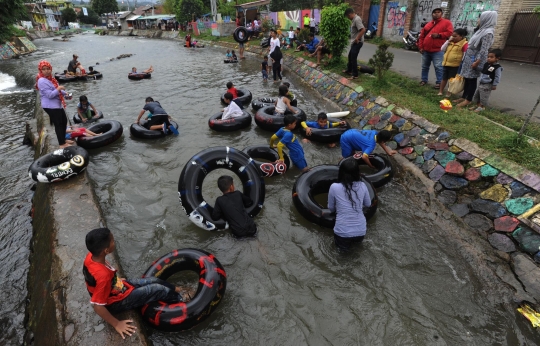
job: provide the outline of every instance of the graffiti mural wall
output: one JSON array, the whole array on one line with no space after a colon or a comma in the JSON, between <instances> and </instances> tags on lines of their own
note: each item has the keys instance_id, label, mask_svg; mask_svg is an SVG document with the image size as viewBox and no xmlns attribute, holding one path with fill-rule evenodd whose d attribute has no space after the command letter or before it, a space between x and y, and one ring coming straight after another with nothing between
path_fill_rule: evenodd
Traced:
<instances>
[{"instance_id":1,"label":"graffiti mural wall","mask_svg":"<svg viewBox=\"0 0 540 346\"><path fill-rule=\"evenodd\" d=\"M295 29L298 27L303 27L303 21L302 19L305 13L311 14L311 10L299 10L295 11L271 12L270 17L274 23L279 23L282 29L288 30L291 26ZM314 12L315 23L320 23L320 10L316 9L312 11Z\"/></svg>"},{"instance_id":2,"label":"graffiti mural wall","mask_svg":"<svg viewBox=\"0 0 540 346\"><path fill-rule=\"evenodd\" d=\"M414 31L420 31L422 23L431 21L432 17L431 12L432 14L433 9L441 7L441 0L423 0L418 2L418 5L412 19L411 30Z\"/></svg>"},{"instance_id":3,"label":"graffiti mural wall","mask_svg":"<svg viewBox=\"0 0 540 346\"><path fill-rule=\"evenodd\" d=\"M477 26L478 19L481 13L485 11L497 11L502 0L471 1L463 0L459 0L454 2L450 17L455 29L456 28L467 28L470 37L473 33L473 29Z\"/></svg>"},{"instance_id":4,"label":"graffiti mural wall","mask_svg":"<svg viewBox=\"0 0 540 346\"><path fill-rule=\"evenodd\" d=\"M387 2L386 13L384 20L384 24L383 37L388 40L395 41L401 41L404 34L404 28L406 19L408 14L407 9L407 0L399 0L401 1Z\"/></svg>"}]
</instances>

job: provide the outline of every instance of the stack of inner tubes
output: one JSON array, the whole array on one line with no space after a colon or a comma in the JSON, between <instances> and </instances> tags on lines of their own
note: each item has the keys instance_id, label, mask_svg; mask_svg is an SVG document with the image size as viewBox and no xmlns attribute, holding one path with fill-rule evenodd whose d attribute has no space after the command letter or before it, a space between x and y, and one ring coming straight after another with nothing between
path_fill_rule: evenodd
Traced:
<instances>
[{"instance_id":1,"label":"stack of inner tubes","mask_svg":"<svg viewBox=\"0 0 540 346\"><path fill-rule=\"evenodd\" d=\"M56 150L39 158L32 163L28 171L30 178L37 182L50 183L64 180L82 173L87 167L89 160L89 154L85 149L78 146L69 146L65 148Z\"/></svg>"},{"instance_id":2,"label":"stack of inner tubes","mask_svg":"<svg viewBox=\"0 0 540 346\"><path fill-rule=\"evenodd\" d=\"M92 137L82 136L84 137L78 137L77 142L78 145L86 149L93 149L105 146L111 144L122 136L123 130L121 123L115 120L108 120L96 124L89 127L88 130L89 130L97 134L101 133L101 135Z\"/></svg>"},{"instance_id":3,"label":"stack of inner tubes","mask_svg":"<svg viewBox=\"0 0 540 346\"><path fill-rule=\"evenodd\" d=\"M374 154L368 156L371 163L378 172L370 174L365 174L366 179L367 179L373 184L375 188L379 188L385 185L391 181L394 175L393 167L389 159L385 157ZM362 153L358 153L345 159L344 159L339 162L339 164L347 160L356 160L359 165L368 166L362 158Z\"/></svg>"},{"instance_id":4,"label":"stack of inner tubes","mask_svg":"<svg viewBox=\"0 0 540 346\"><path fill-rule=\"evenodd\" d=\"M267 145L256 145L254 146L250 146L244 149L243 152L250 156L254 161L259 168L264 178L265 177L272 177L276 176L281 175L286 172L290 165L290 161L289 157L287 153L283 152L284 158L284 163L275 163L279 158L278 152L275 149L271 148Z\"/></svg>"},{"instance_id":5,"label":"stack of inner tubes","mask_svg":"<svg viewBox=\"0 0 540 346\"><path fill-rule=\"evenodd\" d=\"M338 180L339 165L320 165L313 168L299 177L293 187L292 193L294 205L301 215L308 220L323 227L333 228L335 224L336 218L335 214L331 212L315 200L316 195L328 193L331 185ZM363 177L362 181L366 184L371 201L371 206L364 208L363 213L368 221L376 212L378 203L378 198L375 188L371 182Z\"/></svg>"},{"instance_id":6,"label":"stack of inner tubes","mask_svg":"<svg viewBox=\"0 0 540 346\"><path fill-rule=\"evenodd\" d=\"M217 113L210 117L208 124L210 128L216 131L225 132L235 131L246 128L250 126L252 121L252 115L243 109L243 115L239 117L230 118L223 120L221 119L223 112Z\"/></svg>"},{"instance_id":7,"label":"stack of inner tubes","mask_svg":"<svg viewBox=\"0 0 540 346\"><path fill-rule=\"evenodd\" d=\"M146 304L141 309L141 313L144 319L157 329L168 332L177 332L191 329L206 319L217 307L223 298L225 293L227 280L225 270L218 260L211 254L203 250L187 248L175 250L163 256L154 262L143 274L143 278L156 277L164 280L181 271L193 271L199 274L198 286L195 296L188 302L167 302L157 301Z\"/></svg>"},{"instance_id":8,"label":"stack of inner tubes","mask_svg":"<svg viewBox=\"0 0 540 346\"><path fill-rule=\"evenodd\" d=\"M234 100L238 100L241 101L244 107L248 106L252 100L252 93L248 90L244 88L238 88L237 91L238 97ZM224 96L225 94L224 92L221 96L221 103L225 105L227 105L224 100Z\"/></svg>"},{"instance_id":9,"label":"stack of inner tubes","mask_svg":"<svg viewBox=\"0 0 540 346\"><path fill-rule=\"evenodd\" d=\"M321 143L332 143L339 142L341 135L351 127L347 122L347 125L343 127L339 127L329 128L325 129L311 128L311 135L305 135L305 137L313 141ZM328 122L339 122L342 120L333 118L328 118ZM302 130L305 134L305 129L302 128Z\"/></svg>"},{"instance_id":10,"label":"stack of inner tubes","mask_svg":"<svg viewBox=\"0 0 540 346\"><path fill-rule=\"evenodd\" d=\"M267 106L269 107L264 107L258 110L255 116L255 121L258 126L264 130L269 131L276 132L284 126L283 116L278 116L274 115L275 107L273 106ZM301 128L300 122L305 121L306 119L306 115L303 110L295 107L292 107L297 113L294 114L298 121L297 122L296 128ZM288 108L284 114L292 114Z\"/></svg>"},{"instance_id":11,"label":"stack of inner tubes","mask_svg":"<svg viewBox=\"0 0 540 346\"><path fill-rule=\"evenodd\" d=\"M130 131L131 135L137 138L146 139L155 139L164 137L171 134L169 130L167 135L163 131L155 130L150 130L143 126L147 122L141 119L140 124L133 123L130 127ZM178 129L178 125L175 121L170 121L171 125Z\"/></svg>"},{"instance_id":12,"label":"stack of inner tubes","mask_svg":"<svg viewBox=\"0 0 540 346\"><path fill-rule=\"evenodd\" d=\"M151 77L151 73L129 73L128 76L129 79L132 80L150 79Z\"/></svg>"},{"instance_id":13,"label":"stack of inner tubes","mask_svg":"<svg viewBox=\"0 0 540 346\"><path fill-rule=\"evenodd\" d=\"M205 178L211 171L218 169L227 169L235 173L239 178L243 187L243 193L248 196L253 202L252 206L246 208L248 215L254 217L259 213L263 206L265 195L265 185L264 180L261 175L261 171L252 158L245 153L229 147L213 147L204 150L193 156L185 165L180 176L178 186L181 206L193 223L204 230L213 231L228 228L228 224L224 219L213 220L211 216L214 208L208 204L204 199L201 189Z\"/></svg>"},{"instance_id":14,"label":"stack of inner tubes","mask_svg":"<svg viewBox=\"0 0 540 346\"><path fill-rule=\"evenodd\" d=\"M264 97L252 101L251 105L253 110L257 111L261 108L270 106L274 106L277 99L278 98ZM291 106L296 107L297 107L297 99L295 99L290 101Z\"/></svg>"},{"instance_id":15,"label":"stack of inner tubes","mask_svg":"<svg viewBox=\"0 0 540 346\"><path fill-rule=\"evenodd\" d=\"M104 118L103 113L102 111L98 111L99 116L95 118L94 119L95 113L92 109L91 112L92 117L91 119L87 119L86 123L93 122ZM82 123L82 121L78 113L75 113L73 117L73 121L77 124Z\"/></svg>"}]
</instances>

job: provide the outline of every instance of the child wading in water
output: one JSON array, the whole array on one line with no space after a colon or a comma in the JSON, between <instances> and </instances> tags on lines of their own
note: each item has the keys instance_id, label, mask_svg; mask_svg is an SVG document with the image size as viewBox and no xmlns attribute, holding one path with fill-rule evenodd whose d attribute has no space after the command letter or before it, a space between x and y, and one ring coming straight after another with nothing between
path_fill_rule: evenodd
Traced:
<instances>
[{"instance_id":1,"label":"child wading in water","mask_svg":"<svg viewBox=\"0 0 540 346\"><path fill-rule=\"evenodd\" d=\"M274 142L279 139L277 147L279 158L276 163L284 163L283 148L285 145L289 150L289 155L294 165L304 172L308 171L309 169L306 162L303 149L297 137L292 132L296 126L297 120L295 116L290 114L284 115L284 127L282 128L271 137L270 142L270 147L273 147Z\"/></svg>"},{"instance_id":2,"label":"child wading in water","mask_svg":"<svg viewBox=\"0 0 540 346\"><path fill-rule=\"evenodd\" d=\"M482 112L488 104L490 95L492 90L496 90L497 86L500 82L503 68L498 62L502 55L502 51L499 49L493 49L488 52L487 62L481 67L476 68L482 72L479 85L473 97L472 102L476 102L476 106L471 108L475 112Z\"/></svg>"},{"instance_id":3,"label":"child wading in water","mask_svg":"<svg viewBox=\"0 0 540 346\"><path fill-rule=\"evenodd\" d=\"M261 64L261 69L263 80L266 81L268 80L268 56L264 56L263 60Z\"/></svg>"},{"instance_id":4,"label":"child wading in water","mask_svg":"<svg viewBox=\"0 0 540 346\"><path fill-rule=\"evenodd\" d=\"M441 51L445 52L442 63L443 67L443 75L438 94L440 96L442 95L449 79L454 78L457 74L465 53L468 48L468 43L466 39L467 34L467 30L463 28L459 28L454 30L449 40L441 47ZM450 93L445 96L450 97Z\"/></svg>"}]
</instances>

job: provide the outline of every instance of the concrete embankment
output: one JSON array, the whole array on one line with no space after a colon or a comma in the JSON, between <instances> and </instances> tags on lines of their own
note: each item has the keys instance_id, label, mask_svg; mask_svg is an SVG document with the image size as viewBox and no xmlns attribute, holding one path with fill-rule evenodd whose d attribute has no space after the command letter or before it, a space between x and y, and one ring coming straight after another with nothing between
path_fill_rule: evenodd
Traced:
<instances>
[{"instance_id":1,"label":"concrete embankment","mask_svg":"<svg viewBox=\"0 0 540 346\"><path fill-rule=\"evenodd\" d=\"M38 183L33 200L34 212L31 263L28 280L29 302L27 310L28 317L26 341L39 345L148 345L143 325L138 312L132 311L116 316L121 319L133 319L137 330L136 334L125 340L95 313L89 302L89 295L86 289L82 272L83 261L87 251L84 240L87 231L106 225L86 173L82 174L65 182L50 184ZM54 130L40 106L38 94L35 111L35 118L27 124L27 136L35 146L35 159L54 150L58 147ZM108 260L122 273L116 253Z\"/></svg>"}]
</instances>

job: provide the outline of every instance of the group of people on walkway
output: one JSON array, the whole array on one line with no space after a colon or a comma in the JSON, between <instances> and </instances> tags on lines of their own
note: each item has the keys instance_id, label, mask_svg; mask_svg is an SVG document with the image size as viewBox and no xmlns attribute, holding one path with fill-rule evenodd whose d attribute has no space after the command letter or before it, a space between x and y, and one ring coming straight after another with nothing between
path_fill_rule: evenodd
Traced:
<instances>
[{"instance_id":1,"label":"group of people on walkway","mask_svg":"<svg viewBox=\"0 0 540 346\"><path fill-rule=\"evenodd\" d=\"M488 103L491 91L496 89L501 79L502 66L498 62L503 52L498 49L491 49L494 39L494 30L497 23L497 11L486 11L481 13L474 33L468 43L466 37L468 33L465 28L454 29L451 21L442 17L443 11L440 7L432 10L432 21L426 24L421 31L418 42L418 47L422 57L421 85L427 85L430 67L433 63L435 71L436 83L434 87L442 95L449 79L454 78L459 73L464 79L463 96L455 101L459 107L464 107L474 101L475 105L471 109L477 112L484 110Z\"/></svg>"}]
</instances>

